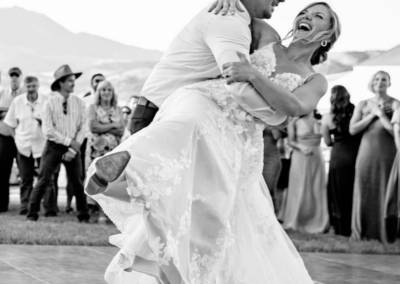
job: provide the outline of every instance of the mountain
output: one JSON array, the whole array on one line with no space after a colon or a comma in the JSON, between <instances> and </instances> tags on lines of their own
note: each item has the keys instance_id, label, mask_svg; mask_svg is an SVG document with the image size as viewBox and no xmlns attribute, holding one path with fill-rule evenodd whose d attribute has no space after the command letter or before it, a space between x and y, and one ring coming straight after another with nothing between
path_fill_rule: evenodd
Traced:
<instances>
[{"instance_id":1,"label":"mountain","mask_svg":"<svg viewBox=\"0 0 400 284\"><path fill-rule=\"evenodd\" d=\"M333 74L353 70L353 66L361 64L366 61L374 58L378 57L386 51L373 50L375 51L368 51L356 52L352 51L348 52L333 52L329 54L329 61L328 74Z\"/></svg>"},{"instance_id":2,"label":"mountain","mask_svg":"<svg viewBox=\"0 0 400 284\"><path fill-rule=\"evenodd\" d=\"M120 96L122 101L139 92L147 77L154 65L162 57L162 52L125 45L108 39L85 33L72 33L45 15L16 7L0 9L0 59L3 78L7 78L7 72L11 66L19 66L25 75L34 75L39 77L43 92L48 92L52 81L54 71L63 64L69 64L74 71L83 71L83 75L76 83L75 93L82 93L88 90L90 78L94 73L103 73L107 78L115 80L115 86ZM9 80L3 80L4 84Z\"/></svg>"},{"instance_id":3,"label":"mountain","mask_svg":"<svg viewBox=\"0 0 400 284\"><path fill-rule=\"evenodd\" d=\"M105 38L85 33L72 33L45 15L16 7L0 9L0 59L3 78L7 79L7 70L14 65L20 67L25 75L34 75L39 78L42 92L46 93L50 91L49 87L53 79L53 74L56 69L63 64L69 64L73 70L83 72L83 76L76 81L75 93L80 94L89 91L90 77L96 73L103 73L114 85L121 103L126 102L130 96L139 94L143 85L157 61L161 58L162 53L155 50L148 50L132 46L125 45ZM351 52L329 53L330 60L326 67L322 67L323 73L332 74L352 70L353 66L357 65L366 60L377 57L383 53L380 51L369 51L365 52ZM4 80L2 85L7 84L8 80Z\"/></svg>"},{"instance_id":4,"label":"mountain","mask_svg":"<svg viewBox=\"0 0 400 284\"><path fill-rule=\"evenodd\" d=\"M46 16L35 12L31 12L17 7L0 9L0 53L2 65L7 66L17 65L24 69L32 72L36 71L53 70L63 63L67 62L77 69L84 69L98 62L111 61L158 61L162 54L159 51L149 50L126 45L97 36L84 33L76 34L69 31Z\"/></svg>"}]
</instances>

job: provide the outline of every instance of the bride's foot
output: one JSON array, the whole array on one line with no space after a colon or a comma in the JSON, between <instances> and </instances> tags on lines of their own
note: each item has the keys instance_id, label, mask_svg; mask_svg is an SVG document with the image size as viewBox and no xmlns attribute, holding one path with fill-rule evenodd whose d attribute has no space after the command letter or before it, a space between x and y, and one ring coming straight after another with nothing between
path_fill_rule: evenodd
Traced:
<instances>
[{"instance_id":1,"label":"bride's foot","mask_svg":"<svg viewBox=\"0 0 400 284\"><path fill-rule=\"evenodd\" d=\"M128 151L123 151L108 155L97 160L95 164L96 172L90 178L88 182L87 186L85 190L89 195L94 195L103 193L106 189L109 183L114 181L121 175L124 170L130 159L130 155Z\"/></svg>"}]
</instances>

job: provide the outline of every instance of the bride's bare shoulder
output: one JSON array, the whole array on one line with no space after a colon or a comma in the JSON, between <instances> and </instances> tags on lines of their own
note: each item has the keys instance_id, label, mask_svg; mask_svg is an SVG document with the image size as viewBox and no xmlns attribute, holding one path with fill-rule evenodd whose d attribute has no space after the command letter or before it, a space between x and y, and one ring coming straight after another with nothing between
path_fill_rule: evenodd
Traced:
<instances>
[{"instance_id":1,"label":"bride's bare shoulder","mask_svg":"<svg viewBox=\"0 0 400 284\"><path fill-rule=\"evenodd\" d=\"M282 40L281 39L277 31L270 25L265 21L261 19L253 19L252 21L253 39L258 39L258 42L262 42L264 44L268 44L272 42L276 42L280 40Z\"/></svg>"}]
</instances>

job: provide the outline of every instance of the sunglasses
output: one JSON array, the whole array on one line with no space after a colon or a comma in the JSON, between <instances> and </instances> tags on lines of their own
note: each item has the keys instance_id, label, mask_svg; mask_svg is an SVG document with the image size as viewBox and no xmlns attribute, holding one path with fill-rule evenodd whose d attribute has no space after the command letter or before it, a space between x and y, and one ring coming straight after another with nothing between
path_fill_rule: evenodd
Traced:
<instances>
[{"instance_id":1,"label":"sunglasses","mask_svg":"<svg viewBox=\"0 0 400 284\"><path fill-rule=\"evenodd\" d=\"M93 81L96 83L99 83L105 80L101 79L97 79Z\"/></svg>"},{"instance_id":2,"label":"sunglasses","mask_svg":"<svg viewBox=\"0 0 400 284\"><path fill-rule=\"evenodd\" d=\"M17 73L12 73L11 72L10 77L15 77L19 78L21 76Z\"/></svg>"}]
</instances>

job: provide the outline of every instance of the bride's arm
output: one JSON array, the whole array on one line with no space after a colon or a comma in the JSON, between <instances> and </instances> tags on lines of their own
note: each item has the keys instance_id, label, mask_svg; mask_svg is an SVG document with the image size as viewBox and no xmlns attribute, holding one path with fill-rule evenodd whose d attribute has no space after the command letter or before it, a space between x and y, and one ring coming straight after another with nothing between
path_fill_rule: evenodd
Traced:
<instances>
[{"instance_id":1,"label":"bride's arm","mask_svg":"<svg viewBox=\"0 0 400 284\"><path fill-rule=\"evenodd\" d=\"M327 92L328 84L324 76L317 74L313 76L304 84L292 92L274 83L252 66L244 55L239 54L241 61L239 62L226 63L223 67L224 69L223 73L227 78L227 84L231 84L233 82L250 82L258 92L269 104L274 109L279 112L290 117L295 117L307 114L313 111L316 107L321 97ZM254 99L252 98L247 98L242 92L239 99L245 103Z\"/></svg>"},{"instance_id":2,"label":"bride's arm","mask_svg":"<svg viewBox=\"0 0 400 284\"><path fill-rule=\"evenodd\" d=\"M228 17L214 16L205 29L205 41L211 50L219 67L223 70L223 65L228 62L233 62L240 61L240 57L238 56L238 52L248 54L250 49L251 39L251 33L246 23L238 15ZM267 101L263 98L251 84L247 82L240 82L231 84L226 86L228 91L233 95L238 103L248 112L252 115L258 118L267 124L275 126L280 125L287 120L287 116L278 112L271 108Z\"/></svg>"}]
</instances>

